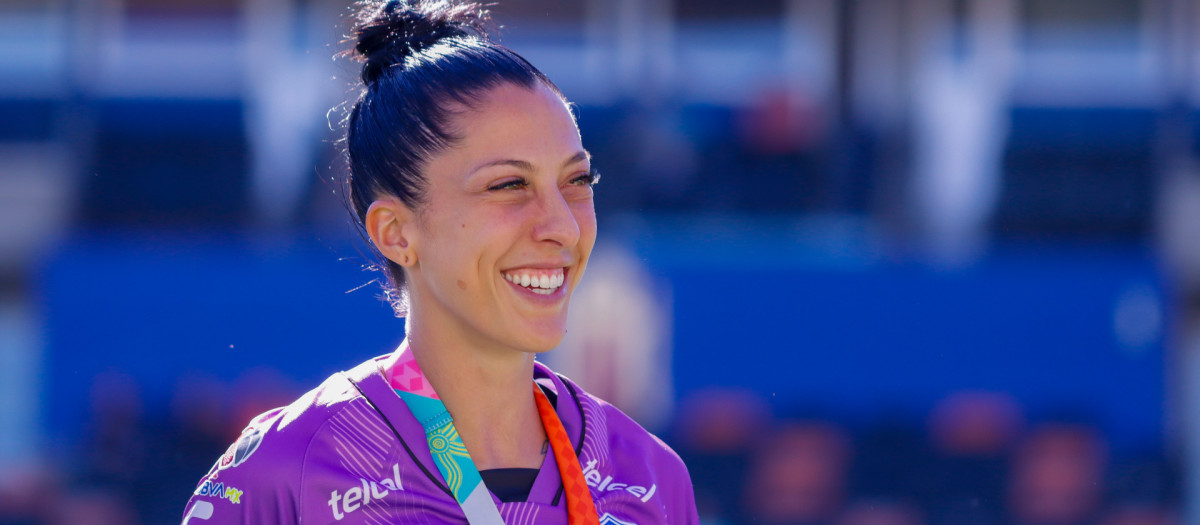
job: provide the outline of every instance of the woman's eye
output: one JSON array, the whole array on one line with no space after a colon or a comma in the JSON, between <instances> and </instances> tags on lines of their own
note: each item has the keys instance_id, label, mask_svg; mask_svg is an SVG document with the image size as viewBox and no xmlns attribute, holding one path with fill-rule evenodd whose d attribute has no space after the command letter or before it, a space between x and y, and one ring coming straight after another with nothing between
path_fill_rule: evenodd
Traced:
<instances>
[{"instance_id":1,"label":"woman's eye","mask_svg":"<svg viewBox=\"0 0 1200 525\"><path fill-rule=\"evenodd\" d=\"M600 179L600 174L597 170L593 168L588 173L580 175L571 181L571 184L580 185L586 185L590 186L598 183Z\"/></svg>"},{"instance_id":2,"label":"woman's eye","mask_svg":"<svg viewBox=\"0 0 1200 525\"><path fill-rule=\"evenodd\" d=\"M524 179L514 179L501 182L491 186L488 189L493 191L500 190L521 189L528 185Z\"/></svg>"}]
</instances>

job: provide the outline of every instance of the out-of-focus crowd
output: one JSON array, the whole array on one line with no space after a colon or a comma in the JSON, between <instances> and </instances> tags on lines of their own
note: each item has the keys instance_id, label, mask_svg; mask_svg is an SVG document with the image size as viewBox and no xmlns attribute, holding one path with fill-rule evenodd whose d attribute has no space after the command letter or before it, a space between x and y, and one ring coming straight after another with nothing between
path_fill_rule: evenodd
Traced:
<instances>
[{"instance_id":1,"label":"out-of-focus crowd","mask_svg":"<svg viewBox=\"0 0 1200 525\"><path fill-rule=\"evenodd\" d=\"M90 391L90 412L78 443L64 444L54 456L29 460L23 467L3 472L0 476L0 525L126 525L179 523L186 503L199 480L253 416L272 407L290 403L299 391L290 380L271 370L255 370L231 385L206 377L188 377L179 381L170 400L147 399L132 376L109 371L98 375Z\"/></svg>"},{"instance_id":2,"label":"out-of-focus crowd","mask_svg":"<svg viewBox=\"0 0 1200 525\"><path fill-rule=\"evenodd\" d=\"M1027 421L1017 403L1007 394L962 391L945 399L931 411L924 426L906 420L876 421L866 425L849 425L810 413L774 418L761 400L747 393L713 392L695 397L684 406L677 421L675 444L691 471L702 521L707 524L831 525L1178 525L1179 473L1174 464L1157 451L1121 450L1111 446L1099 428L1080 418L1066 416Z\"/></svg>"},{"instance_id":3,"label":"out-of-focus crowd","mask_svg":"<svg viewBox=\"0 0 1200 525\"><path fill-rule=\"evenodd\" d=\"M777 417L762 397L747 392L715 390L688 396L666 435L690 468L702 521L706 524L830 525L1179 525L1179 471L1159 450L1122 450L1110 445L1099 428L1080 418L1063 417L1028 420L1011 396L993 392L963 392L948 397L931 410L923 425L909 417L852 425L810 411ZM103 373L95 383L86 440L76 451L37 462L0 480L0 525L114 525L174 523L196 483L255 412L290 401L296 387L277 374L261 371L232 386L196 377L180 382L166 412L142 397L128 376ZM233 398L238 399L236 411L228 409Z\"/></svg>"}]
</instances>

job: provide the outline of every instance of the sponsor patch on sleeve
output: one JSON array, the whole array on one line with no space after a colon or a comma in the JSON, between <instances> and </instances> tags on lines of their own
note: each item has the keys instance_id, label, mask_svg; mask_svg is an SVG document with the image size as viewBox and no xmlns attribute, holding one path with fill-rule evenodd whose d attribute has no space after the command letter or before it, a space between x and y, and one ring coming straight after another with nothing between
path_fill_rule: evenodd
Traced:
<instances>
[{"instance_id":1,"label":"sponsor patch on sleeve","mask_svg":"<svg viewBox=\"0 0 1200 525\"><path fill-rule=\"evenodd\" d=\"M263 432L259 429L252 426L246 428L236 441L230 446L219 460L218 465L218 470L235 467L243 463L256 451L260 444L263 437Z\"/></svg>"},{"instance_id":2,"label":"sponsor patch on sleeve","mask_svg":"<svg viewBox=\"0 0 1200 525\"><path fill-rule=\"evenodd\" d=\"M195 495L213 497L226 500L234 504L240 504L242 496L244 492L232 486L227 485L223 482L209 480L205 480L194 492Z\"/></svg>"}]
</instances>

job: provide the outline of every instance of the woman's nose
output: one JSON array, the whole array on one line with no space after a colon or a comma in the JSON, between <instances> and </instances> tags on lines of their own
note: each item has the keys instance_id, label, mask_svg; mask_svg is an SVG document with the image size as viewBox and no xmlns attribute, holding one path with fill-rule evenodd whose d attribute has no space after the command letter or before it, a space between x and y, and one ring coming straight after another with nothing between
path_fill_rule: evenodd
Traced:
<instances>
[{"instance_id":1,"label":"woman's nose","mask_svg":"<svg viewBox=\"0 0 1200 525\"><path fill-rule=\"evenodd\" d=\"M554 189L554 191L545 192L539 197L537 208L538 216L534 224L533 233L535 241L548 241L569 247L578 243L580 236L579 224L572 208L561 192Z\"/></svg>"}]
</instances>

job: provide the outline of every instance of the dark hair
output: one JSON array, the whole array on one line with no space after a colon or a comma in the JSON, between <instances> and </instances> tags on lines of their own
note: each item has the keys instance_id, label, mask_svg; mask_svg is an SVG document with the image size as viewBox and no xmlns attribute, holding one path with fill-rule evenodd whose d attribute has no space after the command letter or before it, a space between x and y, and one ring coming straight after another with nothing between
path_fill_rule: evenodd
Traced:
<instances>
[{"instance_id":1,"label":"dark hair","mask_svg":"<svg viewBox=\"0 0 1200 525\"><path fill-rule=\"evenodd\" d=\"M367 209L381 195L393 195L414 210L423 203L426 181L421 173L430 158L458 140L447 124L454 108L472 107L486 91L508 82L532 89L540 82L562 96L555 84L520 55L492 41L487 32L488 12L479 5L448 0L366 0L359 3L351 38L356 44L348 54L363 62L361 77L364 88L348 115L346 143L350 172L347 187L359 228L364 228ZM399 314L405 308L403 267L381 256L389 281L386 287L388 298Z\"/></svg>"}]
</instances>

